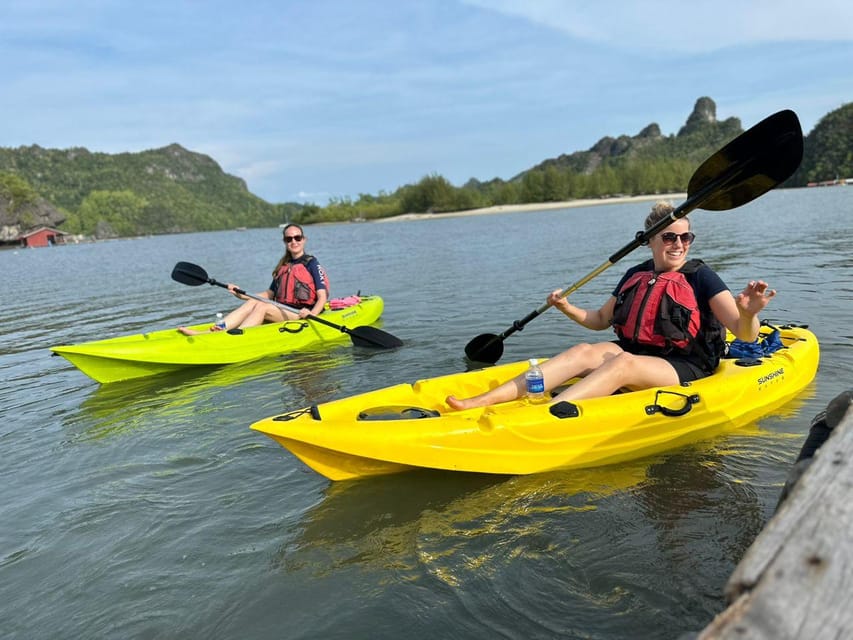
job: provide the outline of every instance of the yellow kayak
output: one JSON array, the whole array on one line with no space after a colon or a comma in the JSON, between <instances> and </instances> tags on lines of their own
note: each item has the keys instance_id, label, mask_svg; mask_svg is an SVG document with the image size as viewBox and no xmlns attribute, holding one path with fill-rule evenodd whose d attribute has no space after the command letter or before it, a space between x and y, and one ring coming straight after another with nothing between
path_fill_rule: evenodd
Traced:
<instances>
[{"instance_id":1,"label":"yellow kayak","mask_svg":"<svg viewBox=\"0 0 853 640\"><path fill-rule=\"evenodd\" d=\"M273 416L252 424L251 428L268 435L317 472L335 481L423 468L498 474L532 474L558 468L581 468L610 464L654 454L748 424L789 401L814 380L819 360L819 346L815 335L803 327L783 326L780 335L784 348L759 359L724 359L714 375L683 385L650 389L573 402L533 404L524 399L482 408L454 412L443 403L447 395L469 396L494 387L526 370L529 364L525 361L398 385Z\"/></svg>"},{"instance_id":2,"label":"yellow kayak","mask_svg":"<svg viewBox=\"0 0 853 640\"><path fill-rule=\"evenodd\" d=\"M196 366L208 366L240 363L316 346L325 343L338 343L349 339L340 327L350 331L350 336L357 340L362 337L370 342L383 337L383 333L366 326L376 322L383 312L384 304L380 296L362 296L357 304L338 310L326 310L319 318L262 325L232 332L221 331L192 336L186 336L172 329L112 338L73 345L51 346L51 351L66 358L84 373L99 382L108 383L165 373ZM208 324L192 327L196 329L209 329Z\"/></svg>"}]
</instances>

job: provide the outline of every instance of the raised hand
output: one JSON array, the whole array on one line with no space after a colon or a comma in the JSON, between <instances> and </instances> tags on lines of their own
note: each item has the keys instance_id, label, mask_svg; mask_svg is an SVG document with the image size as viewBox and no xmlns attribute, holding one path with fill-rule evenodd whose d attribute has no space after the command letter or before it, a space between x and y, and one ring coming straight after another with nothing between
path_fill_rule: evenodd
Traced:
<instances>
[{"instance_id":1,"label":"raised hand","mask_svg":"<svg viewBox=\"0 0 853 640\"><path fill-rule=\"evenodd\" d=\"M756 315L766 307L772 297L776 296L776 290L770 289L766 282L760 280L758 281L750 281L743 291L736 296L736 302L739 310L744 314L753 316Z\"/></svg>"}]
</instances>

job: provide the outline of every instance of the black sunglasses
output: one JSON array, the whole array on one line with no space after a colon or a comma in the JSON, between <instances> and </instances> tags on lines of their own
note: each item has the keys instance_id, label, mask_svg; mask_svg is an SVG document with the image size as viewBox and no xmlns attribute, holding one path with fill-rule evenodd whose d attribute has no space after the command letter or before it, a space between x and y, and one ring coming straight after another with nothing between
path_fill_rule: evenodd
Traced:
<instances>
[{"instance_id":1,"label":"black sunglasses","mask_svg":"<svg viewBox=\"0 0 853 640\"><path fill-rule=\"evenodd\" d=\"M299 242L303 241L304 236L300 234L298 235L290 236L284 235L283 238L286 243L289 243L295 241L295 242Z\"/></svg>"},{"instance_id":2,"label":"black sunglasses","mask_svg":"<svg viewBox=\"0 0 853 640\"><path fill-rule=\"evenodd\" d=\"M665 232L660 235L660 237L665 244L673 244L679 238L684 245L691 244L695 238L695 234L691 232L685 232L681 234L677 234L673 232Z\"/></svg>"}]
</instances>

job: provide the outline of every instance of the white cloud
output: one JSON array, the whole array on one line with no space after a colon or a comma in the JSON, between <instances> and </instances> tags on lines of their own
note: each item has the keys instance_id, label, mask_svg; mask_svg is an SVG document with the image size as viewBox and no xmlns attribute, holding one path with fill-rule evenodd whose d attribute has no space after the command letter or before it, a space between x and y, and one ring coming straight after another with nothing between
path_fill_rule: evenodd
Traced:
<instances>
[{"instance_id":1,"label":"white cloud","mask_svg":"<svg viewBox=\"0 0 853 640\"><path fill-rule=\"evenodd\" d=\"M726 0L685 2L681 0L650 0L646 2L615 2L602 0L461 0L469 5L515 17L565 33L575 38L630 50L703 53L729 47L788 41L853 41L853 4L846 0L814 0L806 5L796 0Z\"/></svg>"}]
</instances>

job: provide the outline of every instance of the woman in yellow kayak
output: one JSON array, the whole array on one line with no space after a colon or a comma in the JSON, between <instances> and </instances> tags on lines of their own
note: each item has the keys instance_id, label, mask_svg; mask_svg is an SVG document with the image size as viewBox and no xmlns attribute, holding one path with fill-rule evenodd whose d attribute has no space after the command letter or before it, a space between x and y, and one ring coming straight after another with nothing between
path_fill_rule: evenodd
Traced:
<instances>
[{"instance_id":1,"label":"woman in yellow kayak","mask_svg":"<svg viewBox=\"0 0 853 640\"><path fill-rule=\"evenodd\" d=\"M321 314L329 297L329 285L326 272L315 257L305 253L306 236L301 226L291 223L283 229L283 241L287 250L273 271L273 279L268 290L257 294L261 297L281 303L295 309L290 311L272 304L249 298L236 292L239 287L229 283L228 288L237 298L247 301L224 317L223 321L211 327L209 331L225 330L250 327L266 323L282 322ZM178 327L178 331L188 336L207 332Z\"/></svg>"},{"instance_id":2,"label":"woman in yellow kayak","mask_svg":"<svg viewBox=\"0 0 853 640\"><path fill-rule=\"evenodd\" d=\"M694 238L689 220L685 216L648 240L653 258L628 270L599 310L586 310L569 303L560 290L551 293L546 300L580 325L593 330L615 329L618 339L614 341L576 345L541 364L546 392L577 376L583 378L553 398L553 402L605 396L624 388L632 390L674 385L708 376L715 370L724 351L724 326L741 340L754 341L759 331L758 314L776 293L763 281L751 281L735 298L715 272L699 260L686 260ZM524 395L526 387L524 374L478 396L462 399L449 395L445 401L452 409L461 410L514 400ZM644 222L646 231L675 210L668 202L658 202Z\"/></svg>"}]
</instances>

